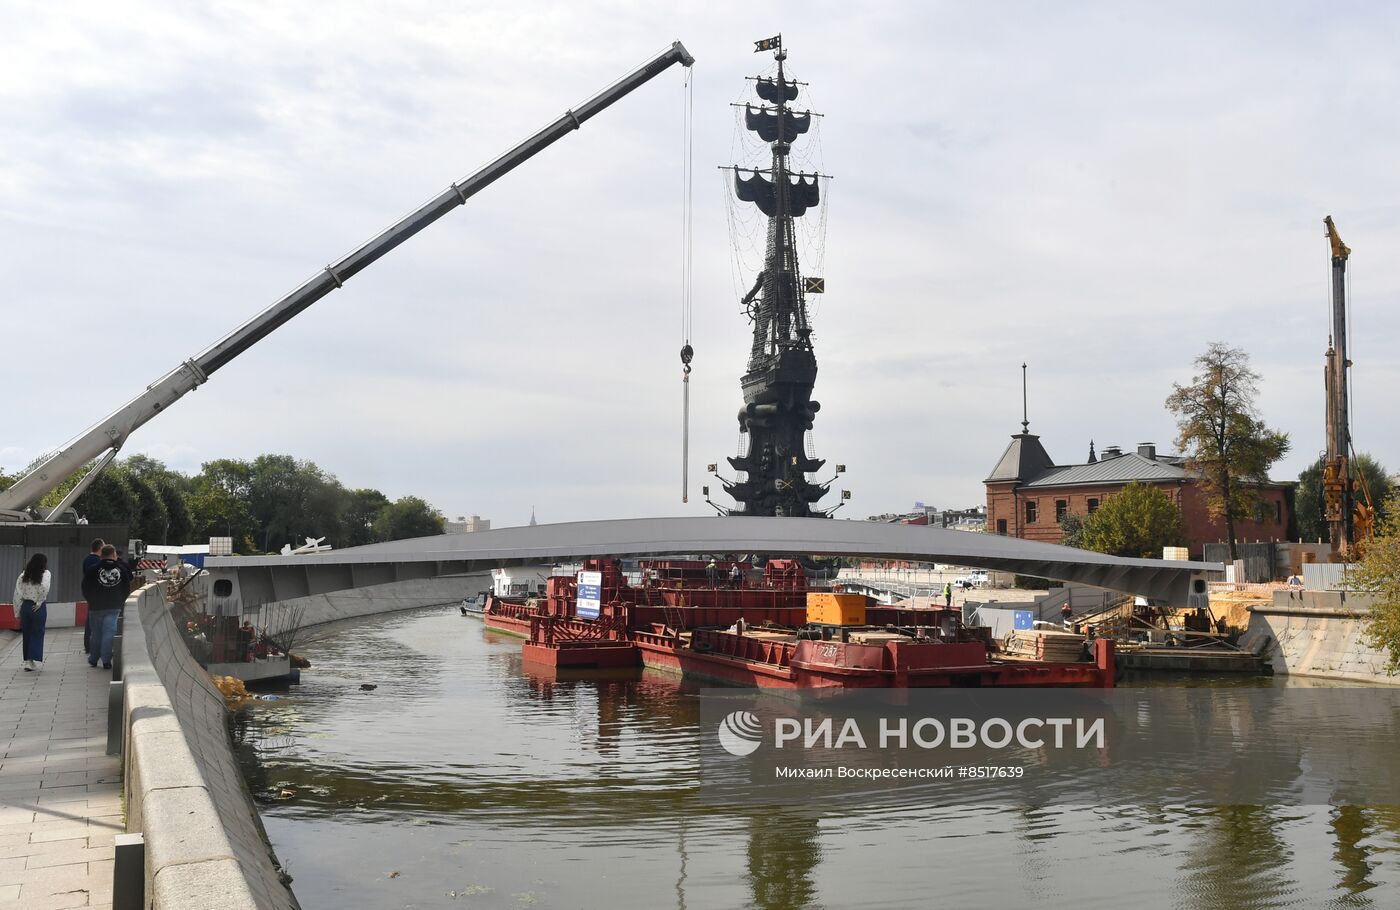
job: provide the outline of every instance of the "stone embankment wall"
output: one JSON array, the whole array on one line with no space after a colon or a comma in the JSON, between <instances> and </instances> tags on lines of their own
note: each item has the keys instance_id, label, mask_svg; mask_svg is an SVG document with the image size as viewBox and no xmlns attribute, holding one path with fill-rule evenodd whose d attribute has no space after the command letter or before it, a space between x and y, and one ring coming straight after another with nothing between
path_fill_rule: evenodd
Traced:
<instances>
[{"instance_id":1,"label":"stone embankment wall","mask_svg":"<svg viewBox=\"0 0 1400 910\"><path fill-rule=\"evenodd\" d=\"M375 614L393 612L442 604L453 604L482 590L489 590L493 581L489 573L468 574L406 580L279 601L279 608L299 608L303 610L302 625L308 627Z\"/></svg>"},{"instance_id":2,"label":"stone embankment wall","mask_svg":"<svg viewBox=\"0 0 1400 910\"><path fill-rule=\"evenodd\" d=\"M124 753L123 787L127 811L127 831L145 834L147 907L158 910L297 910L297 901L286 884L245 785L229 739L225 702L202 667L194 660L168 612L163 585L150 585L127 600L122 638ZM313 626L374 614L455 602L491 585L489 573L410 580L283 601L303 609L302 625Z\"/></svg>"},{"instance_id":3,"label":"stone embankment wall","mask_svg":"<svg viewBox=\"0 0 1400 910\"><path fill-rule=\"evenodd\" d=\"M1332 591L1279 591L1274 595L1273 604L1251 606L1249 627L1241 642L1247 649L1263 645L1275 673L1343 680L1366 684L1400 685L1400 676L1387 675L1385 655L1365 644L1363 632L1370 599L1367 595Z\"/></svg>"},{"instance_id":4,"label":"stone embankment wall","mask_svg":"<svg viewBox=\"0 0 1400 910\"><path fill-rule=\"evenodd\" d=\"M122 643L125 730L123 786L127 812L127 831L144 833L147 907L157 910L271 910L296 910L297 902L281 876L230 745L224 700L188 650L166 608L163 587L154 584L133 595L126 605Z\"/></svg>"}]
</instances>

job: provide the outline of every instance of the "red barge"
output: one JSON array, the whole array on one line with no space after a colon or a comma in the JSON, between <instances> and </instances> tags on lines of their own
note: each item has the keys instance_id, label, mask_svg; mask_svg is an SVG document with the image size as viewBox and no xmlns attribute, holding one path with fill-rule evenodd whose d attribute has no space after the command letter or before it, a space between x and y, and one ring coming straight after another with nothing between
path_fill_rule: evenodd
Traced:
<instances>
[{"instance_id":1,"label":"red barge","mask_svg":"<svg viewBox=\"0 0 1400 910\"><path fill-rule=\"evenodd\" d=\"M900 608L878 604L863 596L810 588L800 564L789 560L770 560L757 584L750 581L755 570L746 563L723 562L713 568L694 560L642 561L637 585L631 583L614 560L589 560L583 568L601 576L597 619L578 616L578 580L568 576L550 577L543 598L488 597L482 617L487 628L527 638L522 651L527 662L555 669L606 669L638 666L736 685L776 688L832 688L1026 686L1112 687L1115 673L1113 643L1103 639L1086 644L1087 659L1071 661L1035 660L1003 654L987 629L963 627L959 609ZM727 587L717 580L730 577L737 565L739 584Z\"/></svg>"}]
</instances>

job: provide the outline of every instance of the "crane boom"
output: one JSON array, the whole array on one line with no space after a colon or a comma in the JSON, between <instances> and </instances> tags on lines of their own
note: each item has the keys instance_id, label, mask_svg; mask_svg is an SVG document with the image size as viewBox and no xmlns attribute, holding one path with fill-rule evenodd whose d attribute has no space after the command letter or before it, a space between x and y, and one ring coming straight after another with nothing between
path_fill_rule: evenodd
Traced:
<instances>
[{"instance_id":1,"label":"crane boom","mask_svg":"<svg viewBox=\"0 0 1400 910\"><path fill-rule=\"evenodd\" d=\"M689 68L695 60L677 40L667 50L597 94L463 180L450 185L437 196L343 258L325 267L316 275L212 345L148 386L146 390L34 467L0 495L0 519L29 519L27 511L91 460L120 449L130 434L207 380L215 372L302 311L340 287L358 273L486 187L677 62ZM83 482L87 483L111 458L101 462Z\"/></svg>"}]
</instances>

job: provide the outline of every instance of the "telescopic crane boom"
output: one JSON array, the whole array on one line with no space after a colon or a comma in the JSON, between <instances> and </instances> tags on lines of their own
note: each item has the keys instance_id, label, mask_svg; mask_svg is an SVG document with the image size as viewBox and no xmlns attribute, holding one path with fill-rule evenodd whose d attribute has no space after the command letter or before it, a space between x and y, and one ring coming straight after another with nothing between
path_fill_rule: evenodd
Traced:
<instances>
[{"instance_id":1,"label":"telescopic crane boom","mask_svg":"<svg viewBox=\"0 0 1400 910\"><path fill-rule=\"evenodd\" d=\"M215 372L302 311L335 290L352 277L522 163L676 63L689 67L695 61L678 40L667 50L583 103L462 181L450 185L442 193L343 258L325 267L308 281L215 343L151 384L143 392L34 467L0 495L0 520L28 520L39 501L93 459L99 459L94 467L60 504L41 517L51 520L67 509L115 456L131 433L207 380Z\"/></svg>"}]
</instances>

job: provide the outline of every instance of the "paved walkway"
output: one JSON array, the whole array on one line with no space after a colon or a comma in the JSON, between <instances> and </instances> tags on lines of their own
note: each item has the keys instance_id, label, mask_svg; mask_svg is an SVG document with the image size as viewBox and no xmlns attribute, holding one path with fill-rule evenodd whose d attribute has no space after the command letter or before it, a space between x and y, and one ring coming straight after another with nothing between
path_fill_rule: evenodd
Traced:
<instances>
[{"instance_id":1,"label":"paved walkway","mask_svg":"<svg viewBox=\"0 0 1400 910\"><path fill-rule=\"evenodd\" d=\"M82 629L49 629L46 640L47 659L41 672L23 671L19 636L0 630L0 908L31 910L111 906L114 836L123 831L119 756L106 756L107 689L112 673L90 668L81 652Z\"/></svg>"}]
</instances>

